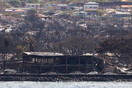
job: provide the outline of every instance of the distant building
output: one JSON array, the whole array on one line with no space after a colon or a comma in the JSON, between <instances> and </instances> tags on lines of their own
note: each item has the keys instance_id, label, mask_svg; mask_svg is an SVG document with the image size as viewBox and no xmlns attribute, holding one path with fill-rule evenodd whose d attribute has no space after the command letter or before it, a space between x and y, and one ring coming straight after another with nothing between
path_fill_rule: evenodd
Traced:
<instances>
[{"instance_id":1,"label":"distant building","mask_svg":"<svg viewBox=\"0 0 132 88\"><path fill-rule=\"evenodd\" d=\"M84 5L84 11L97 11L99 6L98 3L94 2L89 2L85 4Z\"/></svg>"},{"instance_id":2,"label":"distant building","mask_svg":"<svg viewBox=\"0 0 132 88\"><path fill-rule=\"evenodd\" d=\"M84 3L76 3L74 4L78 7L83 7L84 5Z\"/></svg>"},{"instance_id":3,"label":"distant building","mask_svg":"<svg viewBox=\"0 0 132 88\"><path fill-rule=\"evenodd\" d=\"M10 9L5 9L6 12L15 12L13 11L20 12L26 12L30 9L28 8L8 8Z\"/></svg>"},{"instance_id":4,"label":"distant building","mask_svg":"<svg viewBox=\"0 0 132 88\"><path fill-rule=\"evenodd\" d=\"M69 6L66 4L57 4L54 9L57 10L65 10L69 9Z\"/></svg>"},{"instance_id":5,"label":"distant building","mask_svg":"<svg viewBox=\"0 0 132 88\"><path fill-rule=\"evenodd\" d=\"M44 21L45 20L52 20L52 17L51 16L47 16L40 14L37 15Z\"/></svg>"},{"instance_id":6,"label":"distant building","mask_svg":"<svg viewBox=\"0 0 132 88\"><path fill-rule=\"evenodd\" d=\"M40 8L40 4L36 3L26 3L26 4L25 8L32 9L39 9Z\"/></svg>"},{"instance_id":7,"label":"distant building","mask_svg":"<svg viewBox=\"0 0 132 88\"><path fill-rule=\"evenodd\" d=\"M122 12L116 11L118 12L114 12L116 13L112 16L117 17L119 18L120 17L129 17L131 15L130 12Z\"/></svg>"},{"instance_id":8,"label":"distant building","mask_svg":"<svg viewBox=\"0 0 132 88\"><path fill-rule=\"evenodd\" d=\"M25 10L19 9L15 10L14 9L14 13L21 14L25 14Z\"/></svg>"},{"instance_id":9,"label":"distant building","mask_svg":"<svg viewBox=\"0 0 132 88\"><path fill-rule=\"evenodd\" d=\"M99 7L98 3L96 2L89 2L85 4L84 5L84 12L85 10L88 14L89 15L95 15Z\"/></svg>"},{"instance_id":10,"label":"distant building","mask_svg":"<svg viewBox=\"0 0 132 88\"><path fill-rule=\"evenodd\" d=\"M123 2L129 2L131 0L120 0Z\"/></svg>"},{"instance_id":11,"label":"distant building","mask_svg":"<svg viewBox=\"0 0 132 88\"><path fill-rule=\"evenodd\" d=\"M47 8L51 8L55 7L55 4L46 4L45 7Z\"/></svg>"},{"instance_id":12,"label":"distant building","mask_svg":"<svg viewBox=\"0 0 132 88\"><path fill-rule=\"evenodd\" d=\"M132 7L132 5L121 5L120 10L121 11L129 11L127 12L131 11Z\"/></svg>"},{"instance_id":13,"label":"distant building","mask_svg":"<svg viewBox=\"0 0 132 88\"><path fill-rule=\"evenodd\" d=\"M82 17L87 16L87 12L83 11L77 11L72 14L75 16L81 16Z\"/></svg>"},{"instance_id":14,"label":"distant building","mask_svg":"<svg viewBox=\"0 0 132 88\"><path fill-rule=\"evenodd\" d=\"M5 2L9 2L11 0L4 0Z\"/></svg>"},{"instance_id":15,"label":"distant building","mask_svg":"<svg viewBox=\"0 0 132 88\"><path fill-rule=\"evenodd\" d=\"M75 7L73 8L77 11L83 11L83 7Z\"/></svg>"}]
</instances>

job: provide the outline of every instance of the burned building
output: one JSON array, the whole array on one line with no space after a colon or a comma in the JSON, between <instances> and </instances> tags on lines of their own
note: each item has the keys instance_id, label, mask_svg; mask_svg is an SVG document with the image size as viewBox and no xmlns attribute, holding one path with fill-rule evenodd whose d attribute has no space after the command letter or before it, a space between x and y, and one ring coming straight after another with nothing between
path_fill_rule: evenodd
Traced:
<instances>
[{"instance_id":1,"label":"burned building","mask_svg":"<svg viewBox=\"0 0 132 88\"><path fill-rule=\"evenodd\" d=\"M84 72L82 73L87 73L93 71L103 72L104 66L103 62L105 61L102 60L92 56L82 55L78 56L68 55L64 55L60 53L46 52L24 52L23 55L23 70L24 72L33 73L45 73L49 72L64 73L71 73L77 71Z\"/></svg>"}]
</instances>

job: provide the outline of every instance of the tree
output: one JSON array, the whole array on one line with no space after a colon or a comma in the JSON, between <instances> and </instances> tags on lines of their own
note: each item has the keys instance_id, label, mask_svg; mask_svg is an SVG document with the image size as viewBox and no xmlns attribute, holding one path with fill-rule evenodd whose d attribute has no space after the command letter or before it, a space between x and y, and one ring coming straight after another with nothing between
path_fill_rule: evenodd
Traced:
<instances>
[{"instance_id":1,"label":"tree","mask_svg":"<svg viewBox=\"0 0 132 88\"><path fill-rule=\"evenodd\" d=\"M98 53L105 53L109 52L115 54L116 57L118 58L119 62L126 64L131 64L132 62L131 56L132 54L132 37L128 38L129 37L119 37L121 38L111 39L107 39L101 42L100 45L100 46L97 50Z\"/></svg>"},{"instance_id":2,"label":"tree","mask_svg":"<svg viewBox=\"0 0 132 88\"><path fill-rule=\"evenodd\" d=\"M10 0L8 3L15 7L19 7L21 5L20 2L21 1L15 0Z\"/></svg>"},{"instance_id":3,"label":"tree","mask_svg":"<svg viewBox=\"0 0 132 88\"><path fill-rule=\"evenodd\" d=\"M101 15L105 14L105 10L103 10L99 9L97 12L98 16L103 16Z\"/></svg>"},{"instance_id":4,"label":"tree","mask_svg":"<svg viewBox=\"0 0 132 88\"><path fill-rule=\"evenodd\" d=\"M38 3L38 0L27 0L27 3Z\"/></svg>"},{"instance_id":5,"label":"tree","mask_svg":"<svg viewBox=\"0 0 132 88\"><path fill-rule=\"evenodd\" d=\"M26 23L27 22L31 22L32 24L36 23L34 22L38 20L38 16L36 11L34 10L30 10L27 12L27 16L25 18Z\"/></svg>"},{"instance_id":6,"label":"tree","mask_svg":"<svg viewBox=\"0 0 132 88\"><path fill-rule=\"evenodd\" d=\"M39 21L41 21L41 20L36 11L34 10L30 10L27 12L27 16L25 18L25 23L26 27L32 29L32 30L38 27Z\"/></svg>"},{"instance_id":7,"label":"tree","mask_svg":"<svg viewBox=\"0 0 132 88\"><path fill-rule=\"evenodd\" d=\"M96 42L93 41L93 40L82 37L71 37L73 38L69 38L63 41L56 43L56 47L60 48L58 49L62 48L62 49L67 51L64 51L68 53L69 51L69 54L74 54L78 55L83 54L89 52L94 52L94 48L97 46Z\"/></svg>"}]
</instances>

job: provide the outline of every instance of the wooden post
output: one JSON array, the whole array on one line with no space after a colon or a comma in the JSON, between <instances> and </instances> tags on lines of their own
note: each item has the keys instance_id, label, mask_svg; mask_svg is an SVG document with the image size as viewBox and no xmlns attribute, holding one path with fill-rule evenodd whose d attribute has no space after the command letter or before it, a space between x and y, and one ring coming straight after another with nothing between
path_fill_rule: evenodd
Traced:
<instances>
[{"instance_id":1,"label":"wooden post","mask_svg":"<svg viewBox=\"0 0 132 88\"><path fill-rule=\"evenodd\" d=\"M27 58L23 57L23 71L27 72L26 71L26 63L25 59Z\"/></svg>"},{"instance_id":2,"label":"wooden post","mask_svg":"<svg viewBox=\"0 0 132 88\"><path fill-rule=\"evenodd\" d=\"M24 63L25 67L24 65L25 69L23 70L25 70L25 74L26 74L27 68L27 58L25 58ZM28 57L28 59L29 59L29 58Z\"/></svg>"},{"instance_id":3,"label":"wooden post","mask_svg":"<svg viewBox=\"0 0 132 88\"><path fill-rule=\"evenodd\" d=\"M49 64L49 59L47 59L47 64Z\"/></svg>"},{"instance_id":4,"label":"wooden post","mask_svg":"<svg viewBox=\"0 0 132 88\"><path fill-rule=\"evenodd\" d=\"M80 55L78 59L79 59L79 72L80 70Z\"/></svg>"},{"instance_id":5,"label":"wooden post","mask_svg":"<svg viewBox=\"0 0 132 88\"><path fill-rule=\"evenodd\" d=\"M39 76L41 73L41 66L39 62Z\"/></svg>"},{"instance_id":6,"label":"wooden post","mask_svg":"<svg viewBox=\"0 0 132 88\"><path fill-rule=\"evenodd\" d=\"M24 65L25 69L24 68L25 71L25 75L27 70L27 65L28 64L24 63L25 67Z\"/></svg>"},{"instance_id":7,"label":"wooden post","mask_svg":"<svg viewBox=\"0 0 132 88\"><path fill-rule=\"evenodd\" d=\"M103 59L104 61L104 74L106 71L105 62L106 64L105 59L105 55Z\"/></svg>"},{"instance_id":8,"label":"wooden post","mask_svg":"<svg viewBox=\"0 0 132 88\"><path fill-rule=\"evenodd\" d=\"M94 71L94 61L92 57L92 67Z\"/></svg>"},{"instance_id":9,"label":"wooden post","mask_svg":"<svg viewBox=\"0 0 132 88\"><path fill-rule=\"evenodd\" d=\"M53 61L53 71L55 71L55 64L56 58L54 56Z\"/></svg>"},{"instance_id":10,"label":"wooden post","mask_svg":"<svg viewBox=\"0 0 132 88\"><path fill-rule=\"evenodd\" d=\"M41 59L43 58L40 58L39 61L39 74L41 74L42 73L41 68Z\"/></svg>"},{"instance_id":11,"label":"wooden post","mask_svg":"<svg viewBox=\"0 0 132 88\"><path fill-rule=\"evenodd\" d=\"M66 74L68 72L67 63L67 55L66 58Z\"/></svg>"}]
</instances>

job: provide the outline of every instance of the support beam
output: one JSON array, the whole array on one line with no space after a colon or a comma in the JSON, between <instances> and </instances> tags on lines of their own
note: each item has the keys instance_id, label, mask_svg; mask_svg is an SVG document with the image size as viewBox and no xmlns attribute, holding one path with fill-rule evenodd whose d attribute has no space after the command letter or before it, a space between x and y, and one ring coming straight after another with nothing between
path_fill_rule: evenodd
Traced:
<instances>
[{"instance_id":1,"label":"support beam","mask_svg":"<svg viewBox=\"0 0 132 88\"><path fill-rule=\"evenodd\" d=\"M55 71L56 59L57 58L53 57L53 71Z\"/></svg>"},{"instance_id":2,"label":"support beam","mask_svg":"<svg viewBox=\"0 0 132 88\"><path fill-rule=\"evenodd\" d=\"M80 70L80 56L78 57L79 61L79 72Z\"/></svg>"},{"instance_id":3,"label":"support beam","mask_svg":"<svg viewBox=\"0 0 132 88\"><path fill-rule=\"evenodd\" d=\"M66 74L68 72L67 63L67 55L66 58Z\"/></svg>"}]
</instances>

